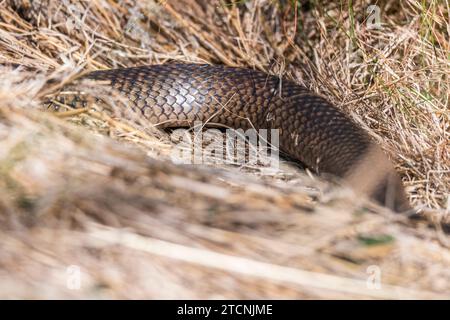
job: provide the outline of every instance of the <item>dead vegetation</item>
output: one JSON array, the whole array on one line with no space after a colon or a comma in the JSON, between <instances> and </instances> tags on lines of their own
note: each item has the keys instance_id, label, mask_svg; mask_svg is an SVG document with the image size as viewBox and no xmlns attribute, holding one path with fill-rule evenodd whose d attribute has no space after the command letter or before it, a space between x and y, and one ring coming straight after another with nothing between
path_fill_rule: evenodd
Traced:
<instances>
[{"instance_id":1,"label":"dead vegetation","mask_svg":"<svg viewBox=\"0 0 450 320\"><path fill-rule=\"evenodd\" d=\"M438 222L449 220L449 102L449 5L447 1L379 1L380 26L367 9L371 3L362 1L350 7L347 2L245 1L234 3L226 1L28 1L11 0L0 2L0 296L4 298L78 298L82 297L135 298L448 298L450 290L448 239ZM86 70L168 62L174 60L252 67L291 78L326 96L364 126L390 152L406 185L411 202L428 218L427 222L396 215L284 163L279 172L264 172L264 168L208 165L192 166L171 163L172 142L165 133L99 109L73 110L55 116L41 109L44 98ZM73 281L76 270L81 270L81 288L73 289ZM372 290L369 281L381 275L381 288Z\"/></svg>"}]
</instances>

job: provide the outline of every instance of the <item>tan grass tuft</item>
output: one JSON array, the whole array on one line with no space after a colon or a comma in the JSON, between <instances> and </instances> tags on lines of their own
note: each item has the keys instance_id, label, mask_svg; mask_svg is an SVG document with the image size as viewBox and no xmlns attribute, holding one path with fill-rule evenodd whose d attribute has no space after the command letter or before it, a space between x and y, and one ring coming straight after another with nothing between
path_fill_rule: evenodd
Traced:
<instances>
[{"instance_id":1,"label":"tan grass tuft","mask_svg":"<svg viewBox=\"0 0 450 320\"><path fill-rule=\"evenodd\" d=\"M449 5L447 1L377 1L381 24L374 29L372 16L367 12L370 1L358 1L351 6L344 2L318 1L254 1L159 1L103 0L89 1L9 0L0 2L0 244L0 298L348 298L447 298L450 291L450 268L449 241L439 221L449 221L450 152L449 145ZM209 165L193 166L172 163L173 143L166 134L142 122L128 121L120 108L89 108L52 114L41 103L83 73L96 69L163 63L175 60L251 67L287 77L327 97L367 129L391 156L405 184L412 204L422 209L428 221L415 221L393 214L284 162L280 171L267 173L264 168L214 164L214 159L208 159ZM375 269L381 271L382 289L372 289L364 284ZM70 276L81 270L81 288L71 289ZM85 83L85 90L98 90Z\"/></svg>"}]
</instances>

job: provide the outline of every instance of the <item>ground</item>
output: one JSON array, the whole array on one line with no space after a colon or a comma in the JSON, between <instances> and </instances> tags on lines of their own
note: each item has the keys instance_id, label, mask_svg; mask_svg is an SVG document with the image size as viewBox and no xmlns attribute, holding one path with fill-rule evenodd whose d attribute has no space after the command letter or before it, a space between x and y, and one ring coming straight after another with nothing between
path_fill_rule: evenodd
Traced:
<instances>
[{"instance_id":1,"label":"ground","mask_svg":"<svg viewBox=\"0 0 450 320\"><path fill-rule=\"evenodd\" d=\"M349 2L309 1L177 1L6 1L0 2L0 244L0 298L416 298L448 298L450 294L450 268L449 239L445 232L449 217L450 154L449 147L449 5L447 1L365 1ZM118 111L92 107L53 113L45 108L44 100L84 72L99 69L161 63L173 61L219 64L254 68L289 78L326 97L365 128L391 157L406 187L410 201L419 212L419 217L397 215L301 169L284 159L279 171L267 171L264 167L217 164L211 159L198 166L173 162L174 143L167 132L158 131L147 123L129 121Z\"/></svg>"}]
</instances>

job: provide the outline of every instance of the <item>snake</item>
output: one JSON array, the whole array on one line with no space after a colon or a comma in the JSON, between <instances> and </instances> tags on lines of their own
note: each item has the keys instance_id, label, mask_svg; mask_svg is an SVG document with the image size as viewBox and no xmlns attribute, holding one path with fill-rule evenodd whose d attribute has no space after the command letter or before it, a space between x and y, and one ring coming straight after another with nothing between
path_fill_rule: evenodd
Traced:
<instances>
[{"instance_id":1,"label":"snake","mask_svg":"<svg viewBox=\"0 0 450 320\"><path fill-rule=\"evenodd\" d=\"M282 153L309 168L319 175L335 177L355 191L396 212L403 212L411 209L401 179L389 157L367 132L351 118L322 96L291 80L254 69L219 65L180 63L165 63L165 64L98 70L86 74L81 77L119 93L144 121L162 128L172 128L189 126L199 120L207 127L219 124L234 129L279 129L279 148ZM80 97L75 97L75 102L84 101Z\"/></svg>"}]
</instances>

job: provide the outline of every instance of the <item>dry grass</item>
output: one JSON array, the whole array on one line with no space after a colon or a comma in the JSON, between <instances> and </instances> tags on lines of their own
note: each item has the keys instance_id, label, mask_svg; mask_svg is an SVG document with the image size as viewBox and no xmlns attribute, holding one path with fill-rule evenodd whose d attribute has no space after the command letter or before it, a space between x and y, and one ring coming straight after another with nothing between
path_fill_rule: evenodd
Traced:
<instances>
[{"instance_id":1,"label":"dry grass","mask_svg":"<svg viewBox=\"0 0 450 320\"><path fill-rule=\"evenodd\" d=\"M0 2L0 113L0 297L39 298L59 297L154 298L448 298L450 290L448 239L438 222L449 219L450 152L449 147L449 5L447 1L379 1L381 29L368 28L367 8L371 3L359 0L357 4L311 1L308 7L292 1L242 1L237 4L224 2L170 1L25 1L12 0ZM216 63L251 67L286 76L324 95L366 127L391 155L404 180L411 202L424 213L430 222L410 220L369 203L284 163L279 173L228 165L185 166L169 162L173 145L166 133L103 110L73 110L56 116L43 110L40 101L82 72L95 69L161 63L171 60ZM381 272L382 289L369 289L366 284L368 266L377 266ZM81 290L67 289L71 264L81 268Z\"/></svg>"}]
</instances>

